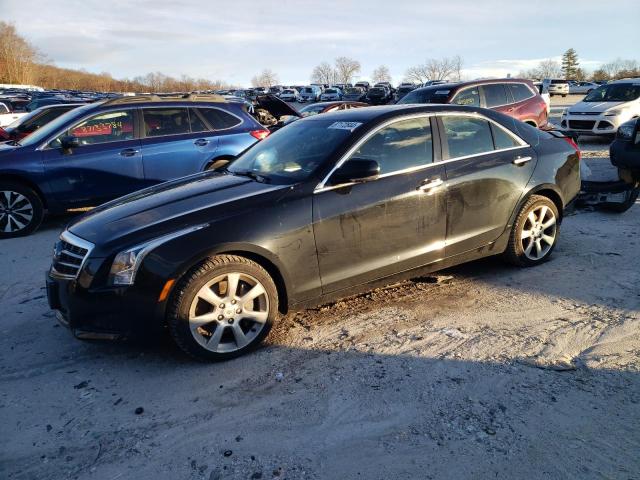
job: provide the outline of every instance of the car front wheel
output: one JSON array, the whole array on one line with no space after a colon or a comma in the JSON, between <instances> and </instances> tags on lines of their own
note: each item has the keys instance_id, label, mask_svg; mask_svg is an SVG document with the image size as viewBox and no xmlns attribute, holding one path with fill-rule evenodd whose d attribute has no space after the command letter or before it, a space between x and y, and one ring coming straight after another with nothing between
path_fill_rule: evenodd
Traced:
<instances>
[{"instance_id":1,"label":"car front wheel","mask_svg":"<svg viewBox=\"0 0 640 480\"><path fill-rule=\"evenodd\" d=\"M278 314L278 298L276 286L268 273L258 264L243 257L232 255L220 255L211 258L185 275L177 286L170 305L168 316L168 323L172 336L181 349L195 358L205 360L226 360L243 354L258 346L266 336Z\"/></svg>"},{"instance_id":2,"label":"car front wheel","mask_svg":"<svg viewBox=\"0 0 640 480\"><path fill-rule=\"evenodd\" d=\"M532 195L524 204L517 217L510 235L509 243L504 254L507 261L517 266L526 267L537 265L548 260L557 242L559 231L559 216L557 207L551 200L544 196Z\"/></svg>"},{"instance_id":3,"label":"car front wheel","mask_svg":"<svg viewBox=\"0 0 640 480\"><path fill-rule=\"evenodd\" d=\"M44 208L41 200L37 193L32 189L23 184L12 182L0 182L0 238L10 238L24 236L31 234L38 228L42 221L44 214Z\"/></svg>"}]
</instances>

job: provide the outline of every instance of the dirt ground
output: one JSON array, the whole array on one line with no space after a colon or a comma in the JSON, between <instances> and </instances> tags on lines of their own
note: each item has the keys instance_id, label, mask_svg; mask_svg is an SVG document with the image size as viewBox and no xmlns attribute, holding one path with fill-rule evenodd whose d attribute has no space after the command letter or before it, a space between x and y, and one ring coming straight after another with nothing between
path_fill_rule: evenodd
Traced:
<instances>
[{"instance_id":1,"label":"dirt ground","mask_svg":"<svg viewBox=\"0 0 640 480\"><path fill-rule=\"evenodd\" d=\"M166 339L140 344L87 343L76 340L56 322L45 301L44 279L53 243L66 219L51 221L33 237L2 242L0 254L0 479L488 479L640 479L640 466L640 204L622 215L583 210L565 219L552 261L533 269L515 269L491 258L282 319L261 350L222 364L193 363Z\"/></svg>"}]
</instances>

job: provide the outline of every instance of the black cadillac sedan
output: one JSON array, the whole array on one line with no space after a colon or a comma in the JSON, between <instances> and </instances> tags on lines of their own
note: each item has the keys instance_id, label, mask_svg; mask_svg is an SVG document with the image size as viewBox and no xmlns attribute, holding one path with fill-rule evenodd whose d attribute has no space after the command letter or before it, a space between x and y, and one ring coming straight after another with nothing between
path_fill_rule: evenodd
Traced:
<instances>
[{"instance_id":1,"label":"black cadillac sedan","mask_svg":"<svg viewBox=\"0 0 640 480\"><path fill-rule=\"evenodd\" d=\"M104 205L74 222L61 234L47 278L49 302L60 320L79 338L115 338L148 331L149 326L167 326L180 348L198 358L217 360L237 356L261 343L280 314L326 302L396 280L425 273L498 253L517 266L534 266L548 259L557 242L564 209L580 190L579 155L569 142L496 112L478 108L444 105L396 105L344 111L306 118L281 129L226 166L143 190Z\"/></svg>"}]
</instances>

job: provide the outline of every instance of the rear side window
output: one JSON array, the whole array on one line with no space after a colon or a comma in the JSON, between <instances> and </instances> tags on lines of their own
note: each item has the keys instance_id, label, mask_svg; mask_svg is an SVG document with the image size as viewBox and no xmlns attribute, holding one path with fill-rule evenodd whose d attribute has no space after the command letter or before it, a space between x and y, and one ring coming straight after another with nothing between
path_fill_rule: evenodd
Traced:
<instances>
[{"instance_id":1,"label":"rear side window","mask_svg":"<svg viewBox=\"0 0 640 480\"><path fill-rule=\"evenodd\" d=\"M428 118L417 118L397 122L380 130L368 140L353 154L351 158L359 158L377 161L380 166L381 174L388 173L432 163L433 159L433 143L430 122Z\"/></svg>"},{"instance_id":2,"label":"rear side window","mask_svg":"<svg viewBox=\"0 0 640 480\"><path fill-rule=\"evenodd\" d=\"M516 147L520 146L519 142L501 128L491 123L491 129L493 133L494 143L496 149L504 149Z\"/></svg>"},{"instance_id":3,"label":"rear side window","mask_svg":"<svg viewBox=\"0 0 640 480\"><path fill-rule=\"evenodd\" d=\"M150 108L148 109L142 109L145 129L145 135L148 137L154 137L190 133L189 118L188 113L186 108Z\"/></svg>"},{"instance_id":4,"label":"rear side window","mask_svg":"<svg viewBox=\"0 0 640 480\"><path fill-rule=\"evenodd\" d=\"M480 99L478 87L474 87L463 90L456 95L451 103L458 105L473 106L480 106Z\"/></svg>"},{"instance_id":5,"label":"rear side window","mask_svg":"<svg viewBox=\"0 0 640 480\"><path fill-rule=\"evenodd\" d=\"M190 107L189 112L190 129L192 133L208 131L209 129L205 124L203 120L196 110Z\"/></svg>"},{"instance_id":6,"label":"rear side window","mask_svg":"<svg viewBox=\"0 0 640 480\"><path fill-rule=\"evenodd\" d=\"M454 158L490 152L494 150L493 140L490 126L488 121L482 119L463 116L443 116L442 121L444 126L447 146L449 151L449 158Z\"/></svg>"},{"instance_id":7,"label":"rear side window","mask_svg":"<svg viewBox=\"0 0 640 480\"><path fill-rule=\"evenodd\" d=\"M507 84L507 88L510 90L512 97L513 95L514 102L518 102L523 101L533 96L533 92L524 84L518 83Z\"/></svg>"},{"instance_id":8,"label":"rear side window","mask_svg":"<svg viewBox=\"0 0 640 480\"><path fill-rule=\"evenodd\" d=\"M508 103L507 98L506 92L503 84L488 84L481 87L483 89L486 105L488 108L504 105Z\"/></svg>"},{"instance_id":9,"label":"rear side window","mask_svg":"<svg viewBox=\"0 0 640 480\"><path fill-rule=\"evenodd\" d=\"M120 111L101 113L77 125L69 130L69 134L78 138L81 145L89 145L120 141L132 140L134 138L133 121L133 113L130 109L125 111Z\"/></svg>"},{"instance_id":10,"label":"rear side window","mask_svg":"<svg viewBox=\"0 0 640 480\"><path fill-rule=\"evenodd\" d=\"M215 108L199 108L197 109L206 120L209 125L215 130L222 130L232 128L242 123L241 119L222 110Z\"/></svg>"}]
</instances>

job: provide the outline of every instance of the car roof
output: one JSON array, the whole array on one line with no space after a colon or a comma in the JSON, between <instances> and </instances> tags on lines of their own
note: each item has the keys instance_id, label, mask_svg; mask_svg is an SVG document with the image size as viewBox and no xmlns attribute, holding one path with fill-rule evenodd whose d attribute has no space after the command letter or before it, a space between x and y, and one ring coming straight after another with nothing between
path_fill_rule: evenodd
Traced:
<instances>
[{"instance_id":1,"label":"car roof","mask_svg":"<svg viewBox=\"0 0 640 480\"><path fill-rule=\"evenodd\" d=\"M479 107L474 107L444 104L397 104L395 105L374 106L370 107L331 112L316 116L306 117L301 121L327 120L368 123L413 113L427 113L448 112L473 113L473 112L486 114L487 110Z\"/></svg>"}]
</instances>

